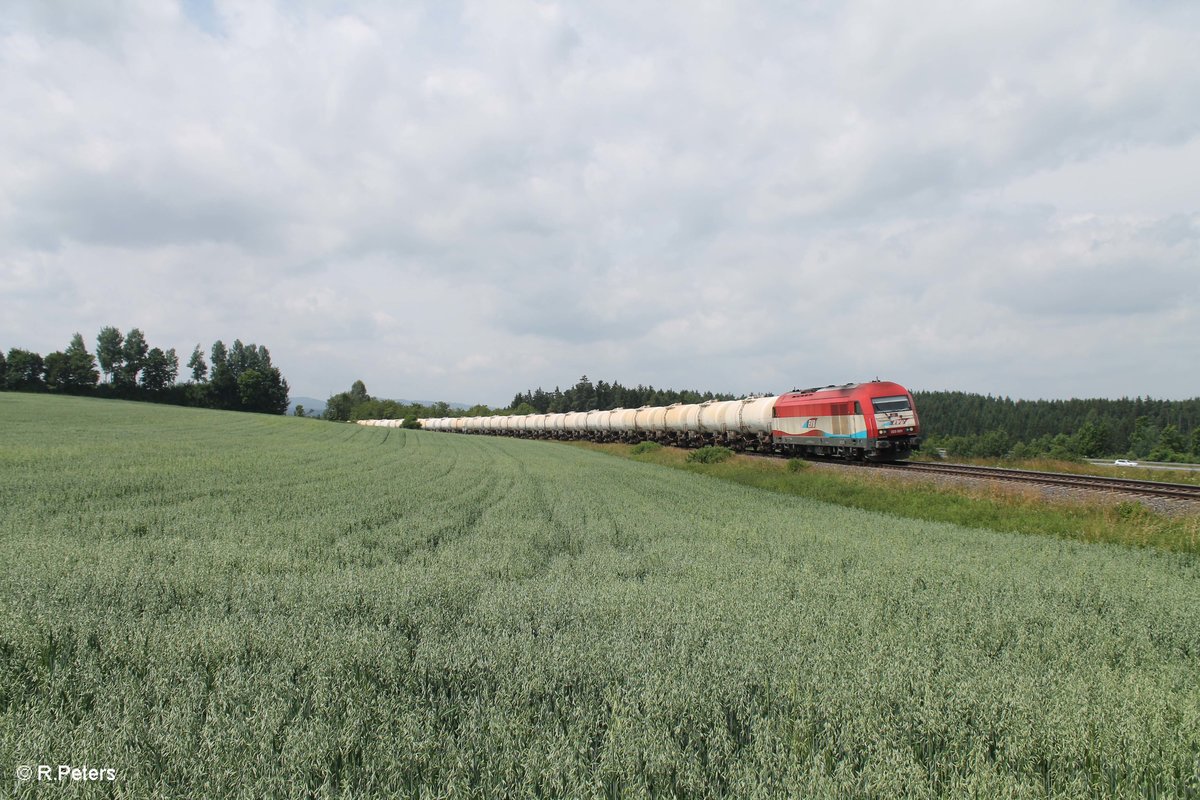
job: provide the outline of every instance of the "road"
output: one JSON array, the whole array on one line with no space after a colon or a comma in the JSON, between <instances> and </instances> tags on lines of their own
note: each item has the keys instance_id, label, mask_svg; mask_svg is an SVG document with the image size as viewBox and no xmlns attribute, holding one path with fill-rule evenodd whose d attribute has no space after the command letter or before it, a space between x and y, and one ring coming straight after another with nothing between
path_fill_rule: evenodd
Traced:
<instances>
[{"instance_id":1,"label":"road","mask_svg":"<svg viewBox=\"0 0 1200 800\"><path fill-rule=\"evenodd\" d=\"M1137 469L1175 470L1179 471L1200 471L1200 464L1186 464L1138 461ZM1095 465L1106 466L1114 466L1113 460L1087 459L1088 463Z\"/></svg>"}]
</instances>

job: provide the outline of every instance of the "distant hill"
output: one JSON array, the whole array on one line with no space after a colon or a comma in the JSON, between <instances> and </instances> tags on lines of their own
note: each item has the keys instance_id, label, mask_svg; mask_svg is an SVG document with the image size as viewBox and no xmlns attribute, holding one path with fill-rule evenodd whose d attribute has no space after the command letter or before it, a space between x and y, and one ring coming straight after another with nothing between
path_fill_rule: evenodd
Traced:
<instances>
[{"instance_id":1,"label":"distant hill","mask_svg":"<svg viewBox=\"0 0 1200 800\"><path fill-rule=\"evenodd\" d=\"M310 397L290 397L287 415L294 415L296 405L303 405L306 415L319 415L323 413L326 406L326 401Z\"/></svg>"},{"instance_id":2,"label":"distant hill","mask_svg":"<svg viewBox=\"0 0 1200 800\"><path fill-rule=\"evenodd\" d=\"M410 405L417 404L429 407L433 406L436 401L426 400L416 400L396 399L395 402L404 405ZM472 407L470 404L455 402L448 402L447 404L451 409L466 410Z\"/></svg>"}]
</instances>

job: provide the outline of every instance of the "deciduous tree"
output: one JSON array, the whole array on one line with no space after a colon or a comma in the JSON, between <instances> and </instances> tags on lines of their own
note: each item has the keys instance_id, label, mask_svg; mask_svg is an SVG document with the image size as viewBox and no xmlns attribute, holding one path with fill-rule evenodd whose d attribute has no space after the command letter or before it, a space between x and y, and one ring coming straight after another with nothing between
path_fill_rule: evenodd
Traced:
<instances>
[{"instance_id":1,"label":"deciduous tree","mask_svg":"<svg viewBox=\"0 0 1200 800\"><path fill-rule=\"evenodd\" d=\"M67 360L67 387L74 389L89 388L95 386L99 379L95 357L87 351L81 334L76 332L64 353Z\"/></svg>"},{"instance_id":2,"label":"deciduous tree","mask_svg":"<svg viewBox=\"0 0 1200 800\"><path fill-rule=\"evenodd\" d=\"M156 347L149 350L143 362L140 378L140 385L147 390L154 392L162 391L171 382L170 363L166 353Z\"/></svg>"},{"instance_id":3,"label":"deciduous tree","mask_svg":"<svg viewBox=\"0 0 1200 800\"><path fill-rule=\"evenodd\" d=\"M1130 450L1136 457L1143 458L1148 456L1158 443L1160 434L1159 428L1153 424L1148 416L1139 416L1136 420L1129 444Z\"/></svg>"},{"instance_id":4,"label":"deciduous tree","mask_svg":"<svg viewBox=\"0 0 1200 800\"><path fill-rule=\"evenodd\" d=\"M199 344L197 344L194 349L187 366L192 372L192 380L197 383L205 382L208 372L208 367Z\"/></svg>"},{"instance_id":5,"label":"deciduous tree","mask_svg":"<svg viewBox=\"0 0 1200 800\"><path fill-rule=\"evenodd\" d=\"M106 375L109 382L113 382L122 365L124 337L120 330L112 326L107 326L100 331L97 340L97 357L101 371Z\"/></svg>"},{"instance_id":6,"label":"deciduous tree","mask_svg":"<svg viewBox=\"0 0 1200 800\"><path fill-rule=\"evenodd\" d=\"M1159 440L1159 446L1170 452L1177 453L1185 452L1187 448L1183 436L1175 424L1168 424L1162 431Z\"/></svg>"},{"instance_id":7,"label":"deciduous tree","mask_svg":"<svg viewBox=\"0 0 1200 800\"><path fill-rule=\"evenodd\" d=\"M238 376L237 381L240 404L243 410L279 414L286 413L288 402L288 387L276 368L268 367L263 371L256 369L247 369Z\"/></svg>"},{"instance_id":8,"label":"deciduous tree","mask_svg":"<svg viewBox=\"0 0 1200 800\"><path fill-rule=\"evenodd\" d=\"M44 360L44 370L46 386L51 389L62 389L69 388L69 368L67 355L61 351L55 351L47 355Z\"/></svg>"},{"instance_id":9,"label":"deciduous tree","mask_svg":"<svg viewBox=\"0 0 1200 800\"><path fill-rule=\"evenodd\" d=\"M13 348L8 351L5 379L5 386L9 389L35 389L44 387L44 361L38 353L17 348Z\"/></svg>"},{"instance_id":10,"label":"deciduous tree","mask_svg":"<svg viewBox=\"0 0 1200 800\"><path fill-rule=\"evenodd\" d=\"M348 421L354 404L349 392L342 392L330 396L327 400L325 410L322 415L324 419L332 421Z\"/></svg>"},{"instance_id":11,"label":"deciduous tree","mask_svg":"<svg viewBox=\"0 0 1200 800\"><path fill-rule=\"evenodd\" d=\"M131 387L137 383L139 374L143 368L149 351L149 346L142 331L135 327L126 335L122 351L122 357L123 363L120 369L116 371L117 382L124 386Z\"/></svg>"},{"instance_id":12,"label":"deciduous tree","mask_svg":"<svg viewBox=\"0 0 1200 800\"><path fill-rule=\"evenodd\" d=\"M214 344L211 351L211 376L209 386L210 404L217 408L232 409L236 408L238 403L237 392L237 379L231 368L228 350L222 341L218 340Z\"/></svg>"},{"instance_id":13,"label":"deciduous tree","mask_svg":"<svg viewBox=\"0 0 1200 800\"><path fill-rule=\"evenodd\" d=\"M1098 425L1088 420L1075 434L1073 448L1081 455L1088 458L1095 458L1104 454L1107 437L1107 428L1103 423Z\"/></svg>"}]
</instances>

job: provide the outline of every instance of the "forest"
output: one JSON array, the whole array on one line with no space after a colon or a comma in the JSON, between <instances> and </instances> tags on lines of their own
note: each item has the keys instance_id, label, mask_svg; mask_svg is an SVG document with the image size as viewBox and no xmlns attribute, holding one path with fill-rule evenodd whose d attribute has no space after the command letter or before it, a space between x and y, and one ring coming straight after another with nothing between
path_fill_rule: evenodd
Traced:
<instances>
[{"instance_id":1,"label":"forest","mask_svg":"<svg viewBox=\"0 0 1200 800\"><path fill-rule=\"evenodd\" d=\"M926 439L925 449L944 449L953 455L1027 458L1045 455L1067 459L1123 455L1156 461L1188 461L1200 457L1200 398L1172 401L1147 398L1045 400L1019 400L953 391L921 391L913 393Z\"/></svg>"}]
</instances>

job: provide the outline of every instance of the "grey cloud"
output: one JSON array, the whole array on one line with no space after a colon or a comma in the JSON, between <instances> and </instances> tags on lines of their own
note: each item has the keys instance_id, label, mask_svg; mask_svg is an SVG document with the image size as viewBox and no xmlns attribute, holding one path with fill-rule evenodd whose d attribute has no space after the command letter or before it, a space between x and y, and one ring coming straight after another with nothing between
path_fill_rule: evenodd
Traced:
<instances>
[{"instance_id":1,"label":"grey cloud","mask_svg":"<svg viewBox=\"0 0 1200 800\"><path fill-rule=\"evenodd\" d=\"M102 175L76 173L39 186L24 197L21 206L8 226L11 238L42 249L56 249L65 239L107 246L116 245L135 248L168 244L191 244L205 242L233 243L257 251L270 244L280 220L267 204L209 184L202 178L181 174L176 181L169 175L158 175L153 187L139 182L136 176L118 174Z\"/></svg>"},{"instance_id":2,"label":"grey cloud","mask_svg":"<svg viewBox=\"0 0 1200 800\"><path fill-rule=\"evenodd\" d=\"M992 298L1022 313L1053 316L1078 315L1116 317L1156 313L1175 307L1186 300L1180 294L1181 282L1187 280L1186 274L1178 270L1162 269L1152 262L1136 259L1114 261L1096 266L1074 267L1028 276L1015 277Z\"/></svg>"},{"instance_id":3,"label":"grey cloud","mask_svg":"<svg viewBox=\"0 0 1200 800\"><path fill-rule=\"evenodd\" d=\"M1061 317L1070 315L1135 318L1139 315L1159 314L1195 301L1200 295L1195 278L1195 266L1200 260L1200 236L1193 220L1177 217L1141 225L1092 219L1066 222L1056 231L1039 231L1036 235L1049 240L1035 261L1028 252L1009 251L1017 263L1007 266L1000 262L989 283L996 289L991 298L1021 313Z\"/></svg>"}]
</instances>

